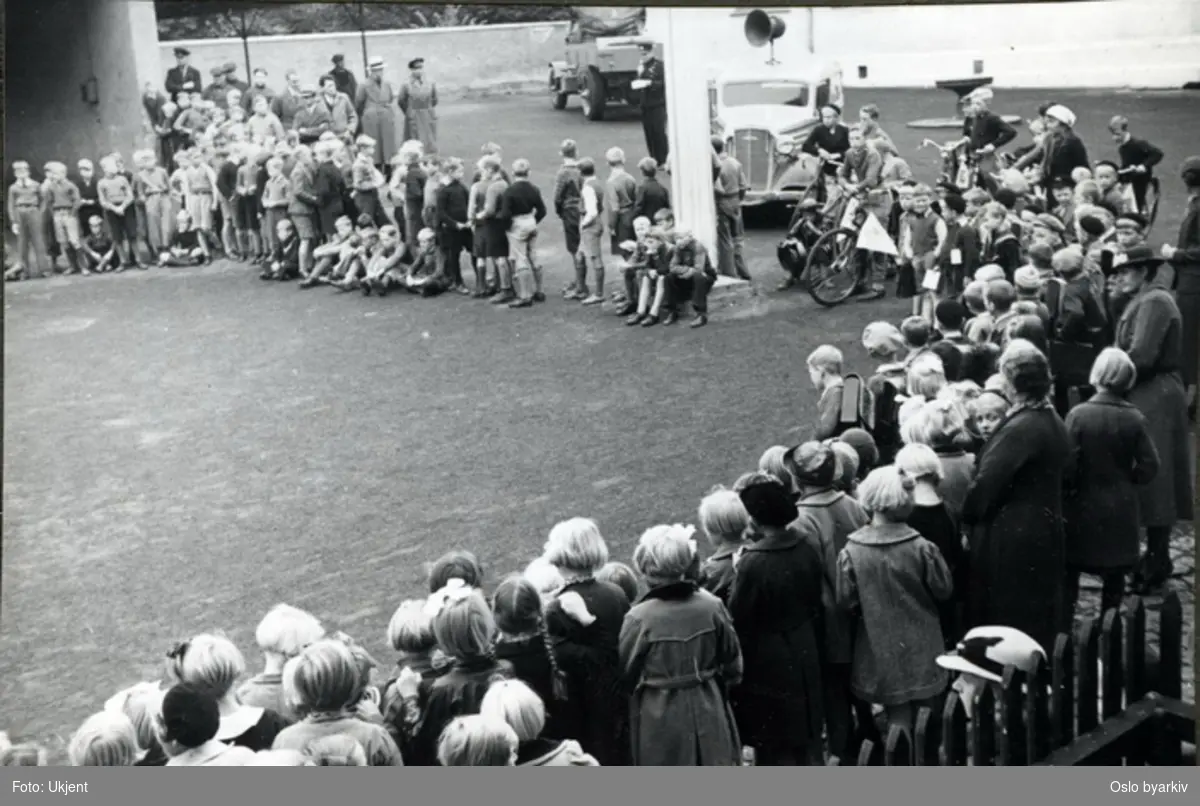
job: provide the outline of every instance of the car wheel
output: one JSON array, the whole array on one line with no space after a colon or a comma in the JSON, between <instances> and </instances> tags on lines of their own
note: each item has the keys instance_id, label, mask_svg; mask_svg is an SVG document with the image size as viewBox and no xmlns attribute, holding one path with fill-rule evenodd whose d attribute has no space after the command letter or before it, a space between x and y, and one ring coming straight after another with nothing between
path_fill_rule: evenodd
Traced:
<instances>
[{"instance_id":1,"label":"car wheel","mask_svg":"<svg viewBox=\"0 0 1200 806\"><path fill-rule=\"evenodd\" d=\"M549 80L549 88L552 95L552 105L555 110L563 110L567 106L568 94L561 91L561 83L557 78L553 70L551 70Z\"/></svg>"},{"instance_id":2,"label":"car wheel","mask_svg":"<svg viewBox=\"0 0 1200 806\"><path fill-rule=\"evenodd\" d=\"M606 96L605 79L597 67L591 66L586 74L584 85L581 89L582 110L586 119L590 121L598 121L604 119Z\"/></svg>"}]
</instances>

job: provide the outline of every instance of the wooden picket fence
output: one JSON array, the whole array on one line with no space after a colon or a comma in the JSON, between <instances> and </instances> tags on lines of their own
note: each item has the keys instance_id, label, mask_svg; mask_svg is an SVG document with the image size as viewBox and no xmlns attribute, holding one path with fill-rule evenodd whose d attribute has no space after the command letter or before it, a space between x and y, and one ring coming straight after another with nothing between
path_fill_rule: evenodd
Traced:
<instances>
[{"instance_id":1,"label":"wooden picket fence","mask_svg":"<svg viewBox=\"0 0 1200 806\"><path fill-rule=\"evenodd\" d=\"M1075 635L1058 634L1049 663L1040 662L1028 674L1008 666L999 687L987 686L978 694L969 723L957 692L949 692L937 715L928 708L920 709L912 734L893 726L879 748L875 741L863 741L857 760L857 766L885 766L1142 765L1165 766L1181 764L1184 741L1195 744L1196 705L1182 701L1183 612L1179 596L1172 592L1161 601L1158 660L1147 645L1145 604L1139 597L1127 600L1124 615L1114 608L1099 619L1085 619Z\"/></svg>"}]
</instances>

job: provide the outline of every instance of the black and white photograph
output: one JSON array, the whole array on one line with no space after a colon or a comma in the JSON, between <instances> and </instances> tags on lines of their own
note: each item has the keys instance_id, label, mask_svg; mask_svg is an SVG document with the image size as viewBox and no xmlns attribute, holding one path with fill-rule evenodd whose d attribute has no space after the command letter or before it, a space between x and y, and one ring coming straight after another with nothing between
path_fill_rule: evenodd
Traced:
<instances>
[{"instance_id":1,"label":"black and white photograph","mask_svg":"<svg viewBox=\"0 0 1200 806\"><path fill-rule=\"evenodd\" d=\"M1195 541L1200 350L1200 2L1193 0L644 7L255 0L7 0L4 12L4 316L0 766L1195 766Z\"/></svg>"}]
</instances>

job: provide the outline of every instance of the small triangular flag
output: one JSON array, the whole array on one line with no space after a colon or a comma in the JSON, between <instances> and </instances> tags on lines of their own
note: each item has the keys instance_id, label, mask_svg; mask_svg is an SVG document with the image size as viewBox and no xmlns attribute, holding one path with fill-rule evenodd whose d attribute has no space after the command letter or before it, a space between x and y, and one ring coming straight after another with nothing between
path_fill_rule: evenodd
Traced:
<instances>
[{"instance_id":1,"label":"small triangular flag","mask_svg":"<svg viewBox=\"0 0 1200 806\"><path fill-rule=\"evenodd\" d=\"M859 231L856 245L858 249L898 257L898 248L874 214L868 213Z\"/></svg>"}]
</instances>

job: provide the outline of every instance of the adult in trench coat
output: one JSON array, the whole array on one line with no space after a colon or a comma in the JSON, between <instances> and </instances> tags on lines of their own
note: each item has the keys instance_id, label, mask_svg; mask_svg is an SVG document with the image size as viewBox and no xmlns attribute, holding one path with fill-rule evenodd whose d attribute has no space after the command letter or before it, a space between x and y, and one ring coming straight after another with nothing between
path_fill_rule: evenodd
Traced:
<instances>
[{"instance_id":1,"label":"adult in trench coat","mask_svg":"<svg viewBox=\"0 0 1200 806\"><path fill-rule=\"evenodd\" d=\"M1160 461L1158 473L1151 482L1139 487L1140 524L1147 530L1147 554L1138 575L1148 588L1163 582L1171 572L1169 549L1170 531L1177 521L1192 519L1194 506L1194 458L1189 450L1192 440L1187 420L1187 400L1181 373L1183 328L1181 313L1171 292L1163 287L1157 276L1163 262L1148 246L1137 246L1126 251L1126 262L1119 266L1121 289L1130 298L1116 326L1116 345L1130 356L1137 371L1137 380L1127 399L1144 415Z\"/></svg>"},{"instance_id":2,"label":"adult in trench coat","mask_svg":"<svg viewBox=\"0 0 1200 806\"><path fill-rule=\"evenodd\" d=\"M1064 423L1046 399L1051 387L1048 359L1028 343L1014 342L1001 357L1001 371L1012 390L1013 405L1001 425L980 452L976 473L965 499L962 520L969 529L970 553L966 598L969 626L1006 626L1023 631L1043 646L1051 646L1062 621L1062 592L1065 570L1062 484L1071 446Z\"/></svg>"},{"instance_id":3,"label":"adult in trench coat","mask_svg":"<svg viewBox=\"0 0 1200 806\"><path fill-rule=\"evenodd\" d=\"M361 123L361 133L376 140L375 163L386 175L391 159L397 151L396 136L396 112L397 94L395 88L383 78L384 62L381 58L375 58L370 61L367 81L357 87L356 107Z\"/></svg>"},{"instance_id":4,"label":"adult in trench coat","mask_svg":"<svg viewBox=\"0 0 1200 806\"><path fill-rule=\"evenodd\" d=\"M437 154L437 127L436 108L438 101L436 86L433 82L426 80L423 73L424 59L418 58L409 62L408 66L411 72L410 78L399 90L398 105L405 114L404 133L404 140L418 140L422 142L426 154Z\"/></svg>"}]
</instances>

